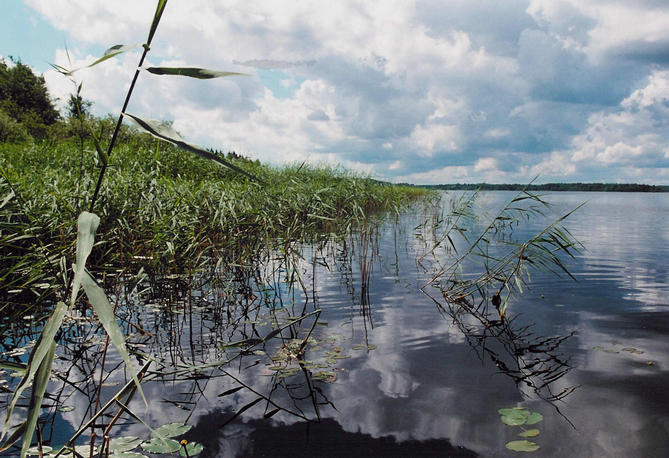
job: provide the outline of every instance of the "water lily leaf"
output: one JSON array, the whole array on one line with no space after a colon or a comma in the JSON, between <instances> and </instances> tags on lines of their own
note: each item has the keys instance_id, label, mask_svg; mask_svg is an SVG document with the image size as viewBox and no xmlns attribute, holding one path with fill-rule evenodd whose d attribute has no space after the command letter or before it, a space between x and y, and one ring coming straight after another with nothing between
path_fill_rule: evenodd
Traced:
<instances>
[{"instance_id":1,"label":"water lily leaf","mask_svg":"<svg viewBox=\"0 0 669 458\"><path fill-rule=\"evenodd\" d=\"M179 451L180 456L188 457L189 456L194 456L199 454L203 451L204 447L202 444L195 442L190 442L186 445L181 447Z\"/></svg>"},{"instance_id":2,"label":"water lily leaf","mask_svg":"<svg viewBox=\"0 0 669 458\"><path fill-rule=\"evenodd\" d=\"M530 416L530 412L526 410L506 409L499 409L506 411L501 417L501 421L506 424L512 426L516 426L525 424L527 420Z\"/></svg>"},{"instance_id":3,"label":"water lily leaf","mask_svg":"<svg viewBox=\"0 0 669 458\"><path fill-rule=\"evenodd\" d=\"M527 410L523 407L516 407L512 408L507 408L499 409L498 412L501 415L511 415L518 411L522 411Z\"/></svg>"},{"instance_id":4,"label":"water lily leaf","mask_svg":"<svg viewBox=\"0 0 669 458\"><path fill-rule=\"evenodd\" d=\"M142 443L141 446L142 449L150 453L172 453L176 451L181 447L179 443L175 440L171 439L162 439L154 437L150 441Z\"/></svg>"},{"instance_id":5,"label":"water lily leaf","mask_svg":"<svg viewBox=\"0 0 669 458\"><path fill-rule=\"evenodd\" d=\"M135 436L126 436L128 437L112 438L109 443L109 450L116 453L119 452L124 452L131 451L142 443L142 439Z\"/></svg>"},{"instance_id":6,"label":"water lily leaf","mask_svg":"<svg viewBox=\"0 0 669 458\"><path fill-rule=\"evenodd\" d=\"M26 455L29 456L39 456L40 452L37 446L33 446L33 447L27 449L26 451ZM49 446L43 445L42 448L42 454L46 454L50 453L53 449L53 448Z\"/></svg>"},{"instance_id":7,"label":"water lily leaf","mask_svg":"<svg viewBox=\"0 0 669 458\"><path fill-rule=\"evenodd\" d=\"M112 453L109 458L147 458L147 456L140 453L127 451L125 452Z\"/></svg>"},{"instance_id":8,"label":"water lily leaf","mask_svg":"<svg viewBox=\"0 0 669 458\"><path fill-rule=\"evenodd\" d=\"M110 303L105 293L88 272L84 271L82 278L82 285L91 304L105 330L109 336L111 341L117 349L134 381L138 391L148 407L148 403L141 387L135 370L130 359L128 351L126 347L124 337L116 320L113 307Z\"/></svg>"},{"instance_id":9,"label":"water lily leaf","mask_svg":"<svg viewBox=\"0 0 669 458\"><path fill-rule=\"evenodd\" d=\"M530 441L524 440L520 440L516 441L511 441L506 444L506 448L513 451L522 452L532 452L537 450L541 447L535 443Z\"/></svg>"},{"instance_id":10,"label":"water lily leaf","mask_svg":"<svg viewBox=\"0 0 669 458\"><path fill-rule=\"evenodd\" d=\"M201 68L187 67L147 67L146 70L152 74L161 75L170 75L185 76L200 79L208 79L231 76L250 76L246 74L237 72L221 71Z\"/></svg>"},{"instance_id":11,"label":"water lily leaf","mask_svg":"<svg viewBox=\"0 0 669 458\"><path fill-rule=\"evenodd\" d=\"M192 426L187 424L181 423L170 423L161 426L153 431L151 434L154 437L160 437L171 438L180 436L184 434L190 430Z\"/></svg>"},{"instance_id":12,"label":"water lily leaf","mask_svg":"<svg viewBox=\"0 0 669 458\"><path fill-rule=\"evenodd\" d=\"M57 409L58 411L63 413L70 412L74 410L74 407L70 406L59 406Z\"/></svg>"},{"instance_id":13,"label":"water lily leaf","mask_svg":"<svg viewBox=\"0 0 669 458\"><path fill-rule=\"evenodd\" d=\"M259 181L257 178L223 158L199 146L185 142L177 132L169 126L157 120L143 119L128 113L122 113L134 121L139 127L155 137L173 144L181 148L192 152L200 156L213 161L246 176L255 181ZM271 338L268 335L267 339Z\"/></svg>"},{"instance_id":14,"label":"water lily leaf","mask_svg":"<svg viewBox=\"0 0 669 458\"><path fill-rule=\"evenodd\" d=\"M529 430L524 431L521 433L519 433L519 436L522 437L534 437L539 435L540 433L541 432L537 429L531 429Z\"/></svg>"},{"instance_id":15,"label":"water lily leaf","mask_svg":"<svg viewBox=\"0 0 669 458\"><path fill-rule=\"evenodd\" d=\"M540 413L536 412L532 412L527 418L525 424L530 425L532 425L540 422L543 420L543 416Z\"/></svg>"}]
</instances>

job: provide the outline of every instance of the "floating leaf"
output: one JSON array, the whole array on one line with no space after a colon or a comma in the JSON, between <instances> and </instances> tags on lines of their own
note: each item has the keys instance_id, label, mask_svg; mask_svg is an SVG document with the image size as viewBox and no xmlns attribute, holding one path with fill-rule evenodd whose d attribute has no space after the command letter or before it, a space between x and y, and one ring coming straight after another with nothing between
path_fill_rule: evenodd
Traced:
<instances>
[{"instance_id":1,"label":"floating leaf","mask_svg":"<svg viewBox=\"0 0 669 458\"><path fill-rule=\"evenodd\" d=\"M530 416L530 412L524 409L501 409L498 411L501 415L501 421L506 424L512 426L516 426L525 424L527 420Z\"/></svg>"},{"instance_id":2,"label":"floating leaf","mask_svg":"<svg viewBox=\"0 0 669 458\"><path fill-rule=\"evenodd\" d=\"M195 442L190 442L186 445L181 447L179 451L180 455L185 457L190 456L194 456L199 454L203 451L204 447L202 444Z\"/></svg>"},{"instance_id":3,"label":"floating leaf","mask_svg":"<svg viewBox=\"0 0 669 458\"><path fill-rule=\"evenodd\" d=\"M56 409L60 412L64 413L69 412L74 410L74 407L70 406L60 406Z\"/></svg>"},{"instance_id":4,"label":"floating leaf","mask_svg":"<svg viewBox=\"0 0 669 458\"><path fill-rule=\"evenodd\" d=\"M128 436L126 437L114 438L110 440L109 445L109 450L112 452L124 452L131 451L142 443L142 439L135 436Z\"/></svg>"},{"instance_id":5,"label":"floating leaf","mask_svg":"<svg viewBox=\"0 0 669 458\"><path fill-rule=\"evenodd\" d=\"M324 381L327 383L332 383L337 380L337 376L335 372L327 371L321 371L314 373L312 377L313 380L319 380Z\"/></svg>"},{"instance_id":6,"label":"floating leaf","mask_svg":"<svg viewBox=\"0 0 669 458\"><path fill-rule=\"evenodd\" d=\"M540 422L543 420L543 416L540 413L536 412L532 412L527 418L525 424L530 425L532 425Z\"/></svg>"},{"instance_id":7,"label":"floating leaf","mask_svg":"<svg viewBox=\"0 0 669 458\"><path fill-rule=\"evenodd\" d=\"M162 426L154 430L151 434L154 437L162 437L169 438L181 436L190 430L192 426L187 424L181 423L170 423Z\"/></svg>"},{"instance_id":8,"label":"floating leaf","mask_svg":"<svg viewBox=\"0 0 669 458\"><path fill-rule=\"evenodd\" d=\"M520 440L516 441L511 441L506 444L506 448L513 451L522 452L532 452L538 450L540 447L535 443L530 441L524 440Z\"/></svg>"},{"instance_id":9,"label":"floating leaf","mask_svg":"<svg viewBox=\"0 0 669 458\"><path fill-rule=\"evenodd\" d=\"M376 349L378 347L375 345L369 345L368 344L367 349L371 351L372 350Z\"/></svg>"},{"instance_id":10,"label":"floating leaf","mask_svg":"<svg viewBox=\"0 0 669 458\"><path fill-rule=\"evenodd\" d=\"M537 429L531 429L529 430L524 431L521 433L519 433L519 436L522 437L534 437L539 435L540 433L541 432Z\"/></svg>"},{"instance_id":11,"label":"floating leaf","mask_svg":"<svg viewBox=\"0 0 669 458\"><path fill-rule=\"evenodd\" d=\"M642 354L645 352L632 347L627 347L622 349L622 351L628 352L634 354Z\"/></svg>"},{"instance_id":12,"label":"floating leaf","mask_svg":"<svg viewBox=\"0 0 669 458\"><path fill-rule=\"evenodd\" d=\"M147 456L140 453L134 452L121 452L117 453L110 454L110 458L147 458Z\"/></svg>"},{"instance_id":13,"label":"floating leaf","mask_svg":"<svg viewBox=\"0 0 669 458\"><path fill-rule=\"evenodd\" d=\"M221 71L201 68L187 67L149 67L145 69L152 74L161 75L168 75L185 76L200 79L208 79L231 76L250 76L246 74L237 72Z\"/></svg>"},{"instance_id":14,"label":"floating leaf","mask_svg":"<svg viewBox=\"0 0 669 458\"><path fill-rule=\"evenodd\" d=\"M192 152L200 156L218 163L248 177L253 180L259 181L257 178L226 160L218 155L214 154L199 146L185 142L176 131L166 124L156 120L145 120L128 113L122 113L126 116L134 120L138 126L152 135L158 138L173 144L181 148Z\"/></svg>"},{"instance_id":15,"label":"floating leaf","mask_svg":"<svg viewBox=\"0 0 669 458\"><path fill-rule=\"evenodd\" d=\"M33 447L27 449L26 451L26 455L29 456L39 456L40 452L37 446L33 446ZM42 445L41 450L42 454L47 454L51 452L53 449L52 447L44 445Z\"/></svg>"},{"instance_id":16,"label":"floating leaf","mask_svg":"<svg viewBox=\"0 0 669 458\"><path fill-rule=\"evenodd\" d=\"M179 443L175 440L171 439L162 439L154 437L149 441L141 444L141 448L146 451L152 453L172 453L176 451L181 447Z\"/></svg>"}]
</instances>

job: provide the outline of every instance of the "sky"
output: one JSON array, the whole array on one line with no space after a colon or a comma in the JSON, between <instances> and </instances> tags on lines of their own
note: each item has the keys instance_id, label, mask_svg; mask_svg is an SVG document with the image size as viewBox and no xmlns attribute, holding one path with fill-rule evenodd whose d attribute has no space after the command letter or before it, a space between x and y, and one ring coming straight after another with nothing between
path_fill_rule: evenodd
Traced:
<instances>
[{"instance_id":1,"label":"sky","mask_svg":"<svg viewBox=\"0 0 669 458\"><path fill-rule=\"evenodd\" d=\"M669 3L665 0L546 0L302 1L170 0L147 57L148 65L200 67L247 73L243 76L205 80L141 73L127 112L141 117L168 120L190 142L276 164L309 162L344 167L388 181L422 184L455 183L525 183L537 177L537 182L631 182L669 185ZM155 8L154 0L1 0L0 5L0 56L15 56L44 76L52 96L63 102L79 83L95 114L118 113L141 54L138 49L74 74L74 82L54 71L49 62L71 68L91 63L112 45L144 43Z\"/></svg>"}]
</instances>

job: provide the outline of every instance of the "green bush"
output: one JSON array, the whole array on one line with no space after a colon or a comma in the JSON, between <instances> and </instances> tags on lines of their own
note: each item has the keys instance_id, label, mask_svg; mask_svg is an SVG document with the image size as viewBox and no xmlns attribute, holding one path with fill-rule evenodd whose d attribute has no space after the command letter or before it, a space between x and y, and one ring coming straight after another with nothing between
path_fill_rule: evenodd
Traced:
<instances>
[{"instance_id":1,"label":"green bush","mask_svg":"<svg viewBox=\"0 0 669 458\"><path fill-rule=\"evenodd\" d=\"M0 142L18 143L30 140L31 136L25 126L11 117L1 109L0 111Z\"/></svg>"}]
</instances>

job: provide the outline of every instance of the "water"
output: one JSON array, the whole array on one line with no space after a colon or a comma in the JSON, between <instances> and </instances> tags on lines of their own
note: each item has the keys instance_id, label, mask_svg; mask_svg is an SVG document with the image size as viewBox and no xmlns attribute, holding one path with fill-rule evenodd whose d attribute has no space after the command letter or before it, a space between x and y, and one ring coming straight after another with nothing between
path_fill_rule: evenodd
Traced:
<instances>
[{"instance_id":1,"label":"water","mask_svg":"<svg viewBox=\"0 0 669 458\"><path fill-rule=\"evenodd\" d=\"M669 443L669 228L669 197L665 194L602 193L556 193L545 196L554 206L547 217L534 219L515 228L507 240L522 240L540 230L552 219L587 201L565 224L587 249L567 263L576 280L534 271L528 288L510 302L506 316L515 317L510 328L483 328L480 322L448 305L436 287L421 289L449 253L443 246L417 264L416 260L430 247L432 215L420 208L371 232L319 247L295 247L295 256L274 256L250 268L199 279L192 286L166 279L161 283L144 281L130 294L133 284L115 291L120 300L122 322L133 348L157 358L153 367L186 367L219 361L188 376L154 374L143 384L150 406L147 410L136 397L130 407L152 427L175 420L194 425L187 438L205 444L204 456L512 456L504 445L524 430L538 428L536 456L663 456ZM61 386L59 401L74 410L56 412L50 438L58 444L77 431L93 399L99 368L94 379L85 375L101 357L99 337L84 323L70 323L69 344L62 347L55 367L77 383ZM501 422L498 409L520 406L543 415L543 420L531 426L510 426ZM491 214L514 193L488 192L480 197L476 214ZM149 437L145 426L124 420L115 427L114 434ZM106 378L103 403L128 379L117 369ZM298 357L307 361L308 370L294 370ZM278 326L282 334L262 340ZM301 342L308 334L304 355L299 356ZM114 367L114 352L109 352L107 367ZM295 324L301 314L312 314Z\"/></svg>"}]
</instances>

